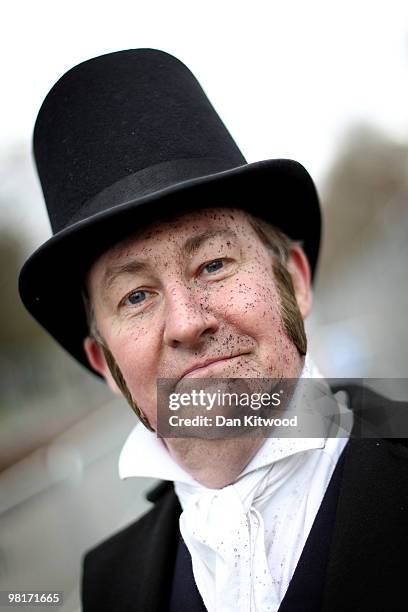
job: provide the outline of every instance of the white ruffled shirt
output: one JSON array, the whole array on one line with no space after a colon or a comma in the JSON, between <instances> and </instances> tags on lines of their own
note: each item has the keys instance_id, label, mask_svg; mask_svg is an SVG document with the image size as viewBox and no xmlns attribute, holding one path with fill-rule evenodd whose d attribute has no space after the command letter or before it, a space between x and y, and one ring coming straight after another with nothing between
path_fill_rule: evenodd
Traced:
<instances>
[{"instance_id":1,"label":"white ruffled shirt","mask_svg":"<svg viewBox=\"0 0 408 612\"><path fill-rule=\"evenodd\" d=\"M220 489L210 489L198 483L172 459L161 439L138 423L126 441L119 458L119 472L121 479L136 476L151 477L173 481L183 511L180 517L180 531L192 558L193 574L206 608L211 612L252 612L265 611L276 612L286 592L339 457L347 442L347 437L335 438L267 438L253 458L233 484ZM307 356L301 378L321 378L320 372Z\"/></svg>"}]
</instances>

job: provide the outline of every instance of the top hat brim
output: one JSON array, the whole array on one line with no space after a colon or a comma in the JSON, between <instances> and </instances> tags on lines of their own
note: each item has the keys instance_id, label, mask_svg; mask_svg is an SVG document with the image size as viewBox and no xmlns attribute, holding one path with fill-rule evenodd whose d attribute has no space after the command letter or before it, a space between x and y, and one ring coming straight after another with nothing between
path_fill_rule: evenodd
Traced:
<instances>
[{"instance_id":1,"label":"top hat brim","mask_svg":"<svg viewBox=\"0 0 408 612\"><path fill-rule=\"evenodd\" d=\"M86 273L93 261L111 246L150 222L185 210L202 208L225 207L241 208L271 223L293 239L301 241L314 276L319 249L321 224L319 201L313 181L302 165L295 161L284 159L275 159L250 164L177 182L163 188L158 188L146 194L128 198L129 194L120 202L121 190L117 189L115 205L108 207L90 202L87 217L72 223L49 239L27 260L20 273L19 290L23 303L36 320L74 357L86 367L92 371L83 348L83 340L89 334L82 294L82 284ZM114 186L103 197L115 197Z\"/></svg>"}]
</instances>

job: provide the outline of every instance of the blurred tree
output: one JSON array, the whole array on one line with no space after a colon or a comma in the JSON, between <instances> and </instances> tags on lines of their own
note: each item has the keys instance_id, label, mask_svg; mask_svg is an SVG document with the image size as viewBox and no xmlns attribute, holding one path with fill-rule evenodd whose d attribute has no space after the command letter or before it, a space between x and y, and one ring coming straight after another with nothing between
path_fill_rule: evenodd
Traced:
<instances>
[{"instance_id":1,"label":"blurred tree","mask_svg":"<svg viewBox=\"0 0 408 612\"><path fill-rule=\"evenodd\" d=\"M351 128L344 138L323 190L323 239L316 288L316 298L311 330L318 341L310 343L321 363L329 364L325 372L333 376L394 377L405 377L408 363L408 328L406 324L406 313L408 305L408 243L406 239L408 232L408 146L394 142L370 126L360 125Z\"/></svg>"},{"instance_id":2,"label":"blurred tree","mask_svg":"<svg viewBox=\"0 0 408 612\"><path fill-rule=\"evenodd\" d=\"M0 232L0 290L1 294L0 307L0 349L15 343L21 344L40 341L43 337L42 331L29 315L23 306L19 297L17 284L18 274L25 257L21 236L17 236L12 228L2 228Z\"/></svg>"},{"instance_id":3,"label":"blurred tree","mask_svg":"<svg viewBox=\"0 0 408 612\"><path fill-rule=\"evenodd\" d=\"M324 230L319 272L319 279L323 284L333 268L337 268L343 263L357 256L364 246L361 241L362 233L376 224L376 220L387 207L395 207L400 209L398 214L402 220L406 217L405 212L408 195L407 173L408 167L408 148L406 144L395 143L369 125L358 125L350 128L339 148L339 153L329 173L323 190ZM377 227L380 239L385 240L394 236L386 235L386 228ZM393 223L395 219L390 217L389 222Z\"/></svg>"}]
</instances>

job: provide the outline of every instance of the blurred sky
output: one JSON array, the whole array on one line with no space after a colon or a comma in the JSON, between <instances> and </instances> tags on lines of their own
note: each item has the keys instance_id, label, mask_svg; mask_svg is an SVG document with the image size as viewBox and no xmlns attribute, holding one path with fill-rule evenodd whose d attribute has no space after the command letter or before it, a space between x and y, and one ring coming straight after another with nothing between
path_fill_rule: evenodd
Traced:
<instances>
[{"instance_id":1,"label":"blurred sky","mask_svg":"<svg viewBox=\"0 0 408 612\"><path fill-rule=\"evenodd\" d=\"M193 70L249 161L278 157L294 158L303 163L320 185L329 167L343 134L352 122L370 122L397 140L408 141L408 4L406 0L360 1L252 0L194 2L182 0L95 2L72 0L64 2L14 0L3 5L1 47L1 136L0 158L3 162L17 149L28 159L31 153L31 134L37 112L48 90L63 73L74 65L93 56L120 49L142 47L160 48L176 55ZM3 210L3 218L21 213L9 207ZM32 215L30 223L37 223Z\"/></svg>"}]
</instances>

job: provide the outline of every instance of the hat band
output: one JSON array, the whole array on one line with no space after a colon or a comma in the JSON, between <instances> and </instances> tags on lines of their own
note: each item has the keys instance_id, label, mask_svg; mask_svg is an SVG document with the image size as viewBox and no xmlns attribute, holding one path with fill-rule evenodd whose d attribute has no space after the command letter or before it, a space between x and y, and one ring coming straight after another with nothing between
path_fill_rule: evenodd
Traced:
<instances>
[{"instance_id":1,"label":"hat band","mask_svg":"<svg viewBox=\"0 0 408 612\"><path fill-rule=\"evenodd\" d=\"M67 226L94 216L109 209L116 207L176 186L180 186L184 182L232 169L239 166L226 159L210 158L191 158L189 159L180 159L163 162L141 170L125 177L99 192L96 196L85 202L83 206L69 219Z\"/></svg>"}]
</instances>

